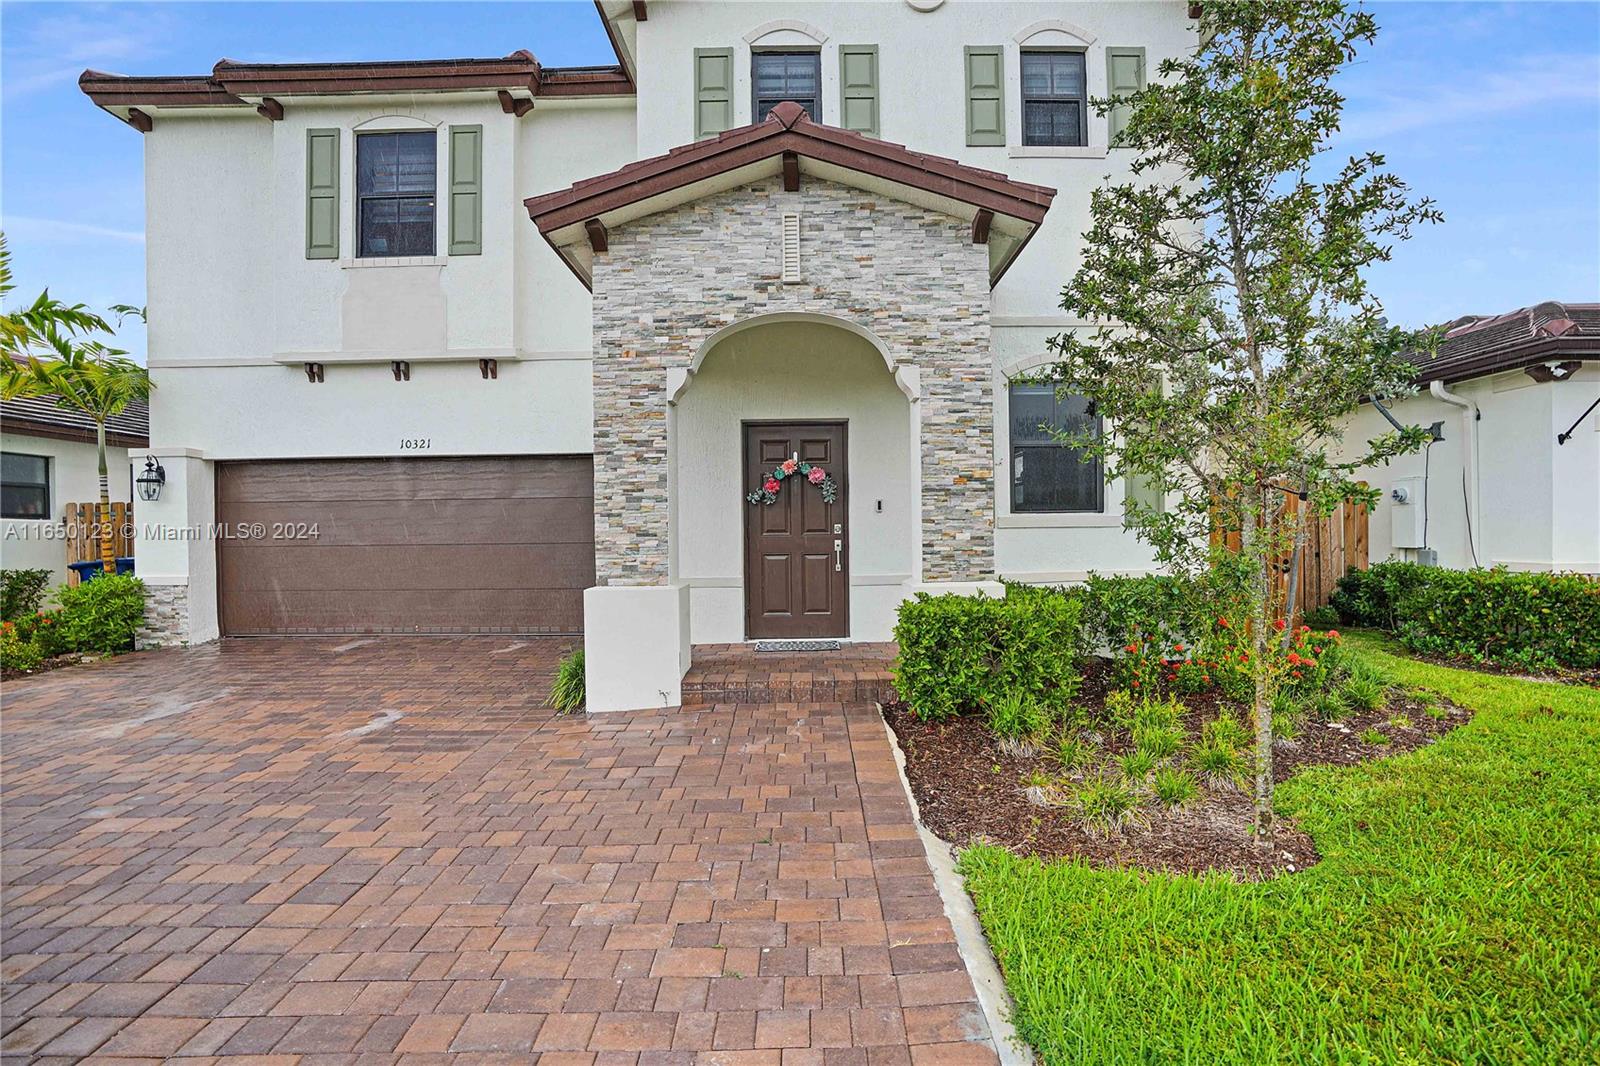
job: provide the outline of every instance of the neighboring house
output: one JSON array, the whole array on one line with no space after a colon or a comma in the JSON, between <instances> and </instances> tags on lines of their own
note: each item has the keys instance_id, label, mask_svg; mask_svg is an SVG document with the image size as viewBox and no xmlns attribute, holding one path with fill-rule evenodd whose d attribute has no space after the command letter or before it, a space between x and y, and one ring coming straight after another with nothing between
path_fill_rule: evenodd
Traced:
<instances>
[{"instance_id":1,"label":"neighboring house","mask_svg":"<svg viewBox=\"0 0 1600 1066\"><path fill-rule=\"evenodd\" d=\"M36 397L0 401L0 565L8 569L48 569L58 584L68 579L67 558L68 540L63 522L66 503L95 504L99 499L97 435L93 421L81 413L60 408L51 397ZM149 447L149 416L145 405L135 402L107 424L108 483L112 501L128 502L134 497L129 450Z\"/></svg>"},{"instance_id":2,"label":"neighboring house","mask_svg":"<svg viewBox=\"0 0 1600 1066\"><path fill-rule=\"evenodd\" d=\"M1369 557L1435 561L1447 567L1500 566L1521 570L1600 572L1600 358L1600 305L1549 302L1494 317L1467 316L1449 324L1434 358L1421 367L1419 394L1388 407L1398 422L1426 426L1438 423L1443 438L1420 452L1364 472L1365 479L1383 490L1383 503L1370 514ZM1361 443L1391 429L1378 410L1368 403L1348 421L1347 440Z\"/></svg>"},{"instance_id":3,"label":"neighboring house","mask_svg":"<svg viewBox=\"0 0 1600 1066\"><path fill-rule=\"evenodd\" d=\"M199 77L126 77L86 71L79 84L96 103L145 134L153 444L167 471L166 491L140 515L173 531L140 546L140 570L180 640L279 632L586 632L593 709L675 703L692 644L768 638L888 639L898 603L918 591L998 590L998 578L1062 582L1091 571L1146 572L1152 555L1121 526L1125 488L1039 430L1041 423L1085 425L1085 405L1012 379L1051 362L1047 339L1079 324L1060 312L1058 291L1075 270L1094 186L1130 175L1131 152L1112 146L1123 112L1097 117L1087 100L1136 90L1163 59L1192 52L1196 28L1184 3L606 3L597 4L618 55L613 67L547 68L523 51L499 59L278 65L222 61ZM824 467L828 486L788 482L771 505L746 502L775 464L792 457ZM214 521L263 535L194 537Z\"/></svg>"}]
</instances>

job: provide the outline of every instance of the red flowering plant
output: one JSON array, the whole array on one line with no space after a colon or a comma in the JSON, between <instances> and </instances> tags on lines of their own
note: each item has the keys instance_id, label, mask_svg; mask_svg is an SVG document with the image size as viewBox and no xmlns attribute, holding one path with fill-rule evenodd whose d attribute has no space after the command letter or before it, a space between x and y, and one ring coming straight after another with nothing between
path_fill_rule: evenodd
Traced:
<instances>
[{"instance_id":1,"label":"red flowering plant","mask_svg":"<svg viewBox=\"0 0 1600 1066\"><path fill-rule=\"evenodd\" d=\"M67 650L59 629L61 610L41 610L29 615L25 615L15 622L15 632L19 639L36 644L44 658L50 658Z\"/></svg>"},{"instance_id":2,"label":"red flowering plant","mask_svg":"<svg viewBox=\"0 0 1600 1066\"><path fill-rule=\"evenodd\" d=\"M824 502L830 504L836 502L838 489L836 482L823 467L792 458L783 461L764 477L761 486L746 495L747 502L753 505L758 504L770 506L776 502L784 482L789 478L798 476L818 488Z\"/></svg>"},{"instance_id":3,"label":"red flowering plant","mask_svg":"<svg viewBox=\"0 0 1600 1066\"><path fill-rule=\"evenodd\" d=\"M1158 645L1146 639L1136 631L1127 644L1118 649L1113 658L1113 678L1117 686L1134 694L1153 697L1156 693L1163 674L1164 660Z\"/></svg>"},{"instance_id":4,"label":"red flowering plant","mask_svg":"<svg viewBox=\"0 0 1600 1066\"><path fill-rule=\"evenodd\" d=\"M1317 631L1306 625L1302 625L1295 630L1287 648L1281 648L1273 663L1274 669L1279 673L1282 689L1297 699L1308 698L1331 688L1342 670L1343 648L1338 630Z\"/></svg>"}]
</instances>

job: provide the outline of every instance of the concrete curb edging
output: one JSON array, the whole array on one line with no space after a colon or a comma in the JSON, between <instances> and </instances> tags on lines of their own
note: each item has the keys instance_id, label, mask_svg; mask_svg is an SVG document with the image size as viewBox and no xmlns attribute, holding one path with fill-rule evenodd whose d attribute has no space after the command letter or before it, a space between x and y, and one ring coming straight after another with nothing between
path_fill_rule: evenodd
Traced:
<instances>
[{"instance_id":1,"label":"concrete curb edging","mask_svg":"<svg viewBox=\"0 0 1600 1066\"><path fill-rule=\"evenodd\" d=\"M917 802L906 773L906 759L895 734L886 719L881 719L882 707L878 705L880 717L911 812L948 919L955 933L958 951L973 982L978 999L991 1031L1002 1066L1032 1066L1036 1061L1032 1050L1018 1035L1010 1020L1014 1004L1006 990L999 967L991 951L963 879L956 869L952 846L930 831L922 822Z\"/></svg>"}]
</instances>

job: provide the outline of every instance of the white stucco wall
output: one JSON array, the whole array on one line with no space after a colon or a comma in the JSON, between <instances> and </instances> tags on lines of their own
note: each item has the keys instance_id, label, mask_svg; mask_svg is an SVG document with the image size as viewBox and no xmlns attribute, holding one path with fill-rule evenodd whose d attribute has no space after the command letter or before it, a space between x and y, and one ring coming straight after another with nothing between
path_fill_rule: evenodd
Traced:
<instances>
[{"instance_id":1,"label":"white stucco wall","mask_svg":"<svg viewBox=\"0 0 1600 1066\"><path fill-rule=\"evenodd\" d=\"M44 456L50 463L50 520L3 519L0 523L0 566L9 569L50 569L57 583L67 580L66 540L62 521L66 503L94 503L99 499L97 446L88 443L8 433L0 434L0 452ZM126 502L131 499L131 473L128 448L107 447L109 489L112 500Z\"/></svg>"},{"instance_id":2,"label":"white stucco wall","mask_svg":"<svg viewBox=\"0 0 1600 1066\"><path fill-rule=\"evenodd\" d=\"M1505 565L1514 569L1600 571L1600 433L1591 414L1569 443L1558 447L1556 439L1597 395L1600 367L1590 362L1567 382L1539 384L1518 371L1456 384L1449 391L1475 404L1481 419L1423 393L1390 407L1400 422L1425 426L1442 419L1445 439L1429 449L1362 472L1365 479L1383 490L1384 500L1369 519L1370 558L1415 558L1414 551L1396 546L1398 525L1419 522L1424 500L1402 505L1391 498L1394 487L1426 485L1427 544L1438 551L1440 565L1456 567ZM1345 448L1349 454L1390 427L1369 404L1349 419ZM1476 532L1476 554L1468 532L1470 525Z\"/></svg>"},{"instance_id":3,"label":"white stucco wall","mask_svg":"<svg viewBox=\"0 0 1600 1066\"><path fill-rule=\"evenodd\" d=\"M504 114L491 93L298 103L277 123L254 115L172 116L146 136L151 369L158 386L152 405L152 439L160 446L196 449L210 458L413 454L400 441L426 439L437 454L588 452L590 445L588 294L535 231L521 199L621 165L633 156L632 101L549 102L520 119ZM446 130L451 124L483 126L484 201L483 254L414 260L355 259L354 140L357 133L385 129L438 130L438 182L448 181ZM305 141L308 128L341 129L341 260L307 260L304 253ZM394 382L389 359L411 360L412 381ZM325 382L310 384L302 368L306 360L326 363ZM498 359L498 380L482 380L477 359ZM445 198L440 198L437 251L444 252Z\"/></svg>"},{"instance_id":4,"label":"white stucco wall","mask_svg":"<svg viewBox=\"0 0 1600 1066\"><path fill-rule=\"evenodd\" d=\"M1120 528L1120 486L1107 489L1107 514L1098 520L1007 515L1004 369L1045 357L1047 337L1074 324L1059 309L1059 290L1075 268L1093 185L1126 174L1131 153L1107 149L1105 120L1091 116L1087 149L1022 148L1018 51L1025 45L1084 48L1091 95L1105 92L1105 47L1144 47L1148 70L1195 45L1183 3L985 3L951 0L927 14L901 3L677 3L656 5L638 29L638 99L542 100L522 119L503 114L492 93L299 100L275 123L250 111L164 114L144 139L146 166L153 444L216 459L418 454L401 442L426 440L426 454L566 453L592 450L591 298L530 224L520 201L693 140L693 49L735 47L735 122L749 121L749 48L822 41L822 122L838 122L838 44L878 44L882 137L1059 190L1045 224L993 294L997 480L995 555L1000 574L1026 580L1065 580L1089 570L1142 572L1150 554ZM355 134L383 128L439 129L439 183L448 180L443 130L453 123L483 126L484 200L483 254L377 266L355 259ZM341 129L341 260L307 260L304 255L305 130ZM966 147L962 48L968 44L1004 45L1009 146ZM888 617L875 592L861 591L853 618ZM326 363L326 381L312 385L300 367L308 359ZM499 358L499 379L485 382L476 368L478 357ZM411 381L393 381L389 358L411 359ZM804 24L762 35L759 28L777 18ZM444 198L440 199L438 251L443 252Z\"/></svg>"},{"instance_id":5,"label":"white stucco wall","mask_svg":"<svg viewBox=\"0 0 1600 1066\"><path fill-rule=\"evenodd\" d=\"M674 408L672 430L676 473L672 578L691 587L691 635L696 644L744 640L743 535L746 508L741 429L743 420L811 420L847 422L848 527L851 637L858 640L888 640L895 610L913 573L914 500L910 402L896 384L879 351L863 338L829 325L796 322L762 326L730 336L713 347Z\"/></svg>"}]
</instances>

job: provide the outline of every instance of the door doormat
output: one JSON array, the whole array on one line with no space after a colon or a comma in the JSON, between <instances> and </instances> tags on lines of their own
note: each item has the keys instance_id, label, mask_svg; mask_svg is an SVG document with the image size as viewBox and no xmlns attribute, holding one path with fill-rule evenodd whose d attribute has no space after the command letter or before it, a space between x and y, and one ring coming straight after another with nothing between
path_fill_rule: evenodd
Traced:
<instances>
[{"instance_id":1,"label":"door doormat","mask_svg":"<svg viewBox=\"0 0 1600 1066\"><path fill-rule=\"evenodd\" d=\"M841 642L837 640L761 640L756 642L755 649L757 653L785 653L831 651L841 650Z\"/></svg>"}]
</instances>

